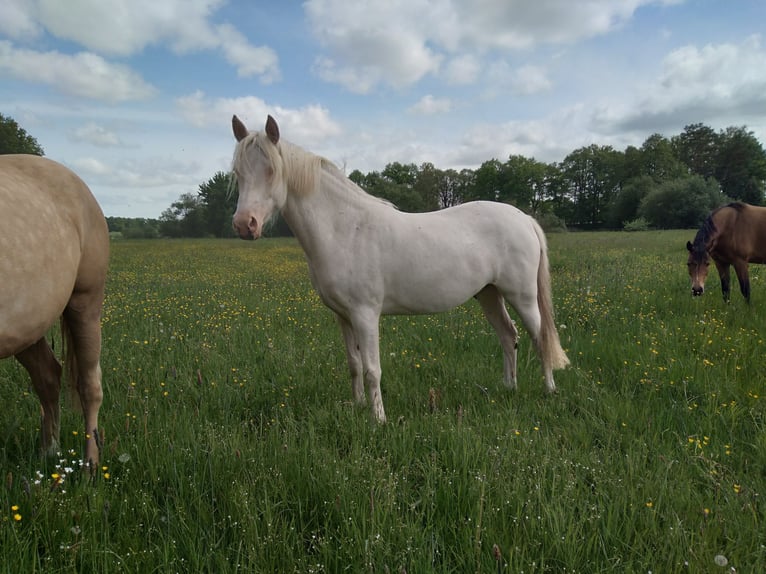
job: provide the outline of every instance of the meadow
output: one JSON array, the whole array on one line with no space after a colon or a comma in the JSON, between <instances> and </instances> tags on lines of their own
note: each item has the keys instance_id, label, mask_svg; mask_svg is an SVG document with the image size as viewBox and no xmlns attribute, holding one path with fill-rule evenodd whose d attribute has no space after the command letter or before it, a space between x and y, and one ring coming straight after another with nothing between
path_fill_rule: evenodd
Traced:
<instances>
[{"instance_id":1,"label":"meadow","mask_svg":"<svg viewBox=\"0 0 766 574\"><path fill-rule=\"evenodd\" d=\"M712 272L705 296L692 299L685 266L688 231L623 233L561 233L548 236L559 335L573 365L556 373L558 395L545 394L539 365L523 328L519 352L519 389L513 393L502 386L502 357L498 342L475 301L442 315L384 318L381 323L382 388L389 424L376 425L366 410L353 405L341 338L332 316L311 288L303 256L294 240L114 241L103 322L105 400L100 414L104 446L98 474L91 478L78 465L83 440L80 417L65 405L62 410L62 456L45 461L38 454L39 407L25 373L13 360L0 362L0 469L0 572L167 573L171 572L568 573L762 572L766 566L766 291L762 268L752 265L753 302L749 307L734 287L730 304L723 303L717 276Z\"/></svg>"}]
</instances>

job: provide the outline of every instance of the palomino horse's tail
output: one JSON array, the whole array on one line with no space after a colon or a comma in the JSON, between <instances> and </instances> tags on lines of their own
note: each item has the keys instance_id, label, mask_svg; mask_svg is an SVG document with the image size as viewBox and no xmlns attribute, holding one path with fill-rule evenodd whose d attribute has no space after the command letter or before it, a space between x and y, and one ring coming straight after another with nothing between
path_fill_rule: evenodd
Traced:
<instances>
[{"instance_id":1,"label":"palomino horse's tail","mask_svg":"<svg viewBox=\"0 0 766 574\"><path fill-rule=\"evenodd\" d=\"M539 338L539 351L544 365L548 365L553 369L561 369L569 365L569 360L561 345L555 323L551 289L549 266L547 251L547 242L544 232L535 219L531 218L534 229L540 243L540 262L538 267L537 282L538 292L537 297L539 310L541 318L541 328Z\"/></svg>"},{"instance_id":2,"label":"palomino horse's tail","mask_svg":"<svg viewBox=\"0 0 766 574\"><path fill-rule=\"evenodd\" d=\"M62 348L63 346L62 357L65 375L68 381L69 387L69 394L72 407L76 412L82 412L82 405L78 390L78 369L71 327L62 313L61 320Z\"/></svg>"}]
</instances>

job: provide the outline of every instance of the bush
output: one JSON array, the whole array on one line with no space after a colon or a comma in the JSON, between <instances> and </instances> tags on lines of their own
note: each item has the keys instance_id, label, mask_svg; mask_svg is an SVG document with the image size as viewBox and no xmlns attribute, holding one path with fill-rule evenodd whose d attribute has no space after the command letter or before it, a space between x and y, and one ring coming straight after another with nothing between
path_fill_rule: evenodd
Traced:
<instances>
[{"instance_id":1,"label":"bush","mask_svg":"<svg viewBox=\"0 0 766 574\"><path fill-rule=\"evenodd\" d=\"M615 198L607 210L606 221L607 227L611 229L618 229L622 226L626 226L629 221L636 220L638 211L642 201L657 185L651 176L639 176L628 181Z\"/></svg>"},{"instance_id":2,"label":"bush","mask_svg":"<svg viewBox=\"0 0 766 574\"><path fill-rule=\"evenodd\" d=\"M639 217L631 221L626 222L624 225L624 231L647 231L649 228L649 223L644 217Z\"/></svg>"},{"instance_id":3,"label":"bush","mask_svg":"<svg viewBox=\"0 0 766 574\"><path fill-rule=\"evenodd\" d=\"M551 212L547 212L535 215L535 218L546 233L557 232L564 232L568 230L563 219Z\"/></svg>"},{"instance_id":4,"label":"bush","mask_svg":"<svg viewBox=\"0 0 766 574\"><path fill-rule=\"evenodd\" d=\"M663 183L648 193L642 200L638 212L638 216L647 220L652 227L664 229L679 228L697 228L711 211L726 202L727 198L721 193L718 182L714 179L706 179L700 176L695 175L688 177L671 180Z\"/></svg>"}]
</instances>

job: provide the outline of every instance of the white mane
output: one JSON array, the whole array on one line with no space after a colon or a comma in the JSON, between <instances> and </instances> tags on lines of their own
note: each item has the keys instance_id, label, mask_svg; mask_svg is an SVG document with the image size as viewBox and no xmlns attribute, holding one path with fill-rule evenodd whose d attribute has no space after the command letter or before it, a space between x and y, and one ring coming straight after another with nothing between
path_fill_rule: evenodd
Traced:
<instances>
[{"instance_id":1,"label":"white mane","mask_svg":"<svg viewBox=\"0 0 766 574\"><path fill-rule=\"evenodd\" d=\"M250 161L250 149L255 148L255 153L262 153L274 168L274 177L286 180L288 193L303 196L317 192L323 171L332 177L338 184L334 188L339 189L351 199L369 200L396 208L390 201L369 194L352 181L330 160L307 151L292 143L282 140L275 146L269 142L265 132L252 132L236 145L232 166L247 172ZM236 184L236 175L232 179L232 187Z\"/></svg>"}]
</instances>

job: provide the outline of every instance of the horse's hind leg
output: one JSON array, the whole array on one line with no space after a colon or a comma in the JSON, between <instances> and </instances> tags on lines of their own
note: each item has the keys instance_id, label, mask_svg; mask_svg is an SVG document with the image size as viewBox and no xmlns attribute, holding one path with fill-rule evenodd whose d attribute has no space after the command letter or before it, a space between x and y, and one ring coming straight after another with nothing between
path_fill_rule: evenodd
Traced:
<instances>
[{"instance_id":1,"label":"horse's hind leg","mask_svg":"<svg viewBox=\"0 0 766 574\"><path fill-rule=\"evenodd\" d=\"M546 390L550 393L556 393L556 387L553 375L553 364L549 355L545 350L543 341L542 326L542 318L535 291L531 290L523 295L507 299L516 311L525 327L529 333L534 343L538 356L540 360L544 377Z\"/></svg>"},{"instance_id":2,"label":"horse's hind leg","mask_svg":"<svg viewBox=\"0 0 766 574\"><path fill-rule=\"evenodd\" d=\"M518 331L506 308L504 298L498 289L492 285L488 285L475 296L480 304L487 319L494 329L500 341L504 358L504 384L511 389L517 388L517 351Z\"/></svg>"},{"instance_id":3,"label":"horse's hind leg","mask_svg":"<svg viewBox=\"0 0 766 574\"><path fill-rule=\"evenodd\" d=\"M101 331L100 320L103 295L88 293L74 293L64 313L65 325L70 329L72 350L76 363L76 389L82 409L86 432L86 444L84 460L91 466L99 463L100 439L98 433L98 416L103 397L100 362L101 344Z\"/></svg>"},{"instance_id":4,"label":"horse's hind leg","mask_svg":"<svg viewBox=\"0 0 766 574\"><path fill-rule=\"evenodd\" d=\"M351 324L345 319L339 315L336 315L341 330L345 345L347 360L351 377L352 391L354 402L359 405L364 405L366 401L365 397L363 379L363 366L359 348Z\"/></svg>"},{"instance_id":5,"label":"horse's hind leg","mask_svg":"<svg viewBox=\"0 0 766 574\"><path fill-rule=\"evenodd\" d=\"M715 265L717 269L720 279L722 289L722 293L724 301L728 302L730 299L730 285L731 281L730 272L730 264L721 262L714 260Z\"/></svg>"},{"instance_id":6,"label":"horse's hind leg","mask_svg":"<svg viewBox=\"0 0 766 574\"><path fill-rule=\"evenodd\" d=\"M44 337L34 344L16 355L17 359L29 373L33 387L40 401L41 407L41 445L43 452L49 455L57 454L60 429L60 403L61 367Z\"/></svg>"},{"instance_id":7,"label":"horse's hind leg","mask_svg":"<svg viewBox=\"0 0 766 574\"><path fill-rule=\"evenodd\" d=\"M737 276L741 292L748 303L750 302L750 292L749 269L747 261L738 261L734 263L735 272Z\"/></svg>"}]
</instances>

